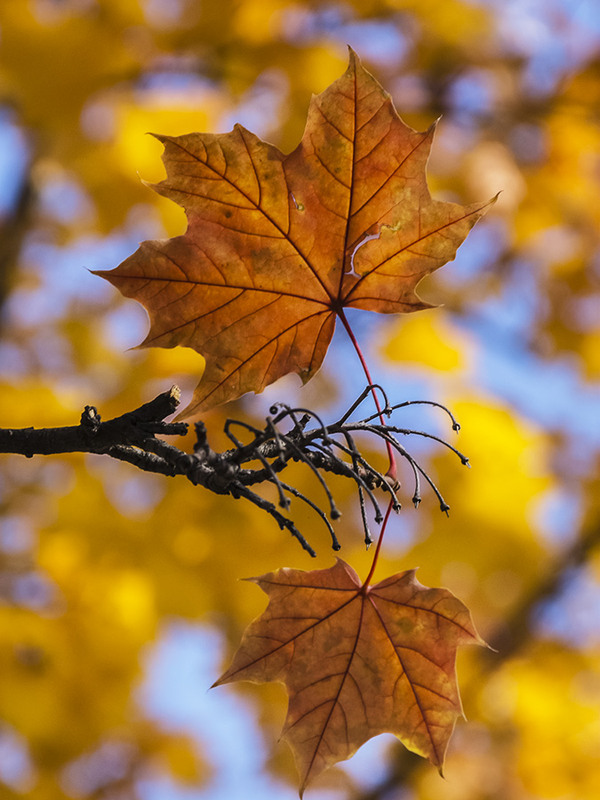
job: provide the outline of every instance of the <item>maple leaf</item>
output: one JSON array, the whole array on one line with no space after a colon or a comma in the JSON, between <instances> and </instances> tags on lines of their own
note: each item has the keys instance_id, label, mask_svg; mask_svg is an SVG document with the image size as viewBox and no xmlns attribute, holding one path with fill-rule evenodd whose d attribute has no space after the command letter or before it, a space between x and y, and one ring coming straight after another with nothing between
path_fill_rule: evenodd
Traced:
<instances>
[{"instance_id":1,"label":"maple leaf","mask_svg":"<svg viewBox=\"0 0 600 800\"><path fill-rule=\"evenodd\" d=\"M332 568L310 571L285 568L252 579L271 597L266 611L248 626L230 667L213 686L238 680L285 682L290 699L283 735L292 748L300 775L300 796L308 781L336 762L347 759L368 739L385 731L396 735L409 749L427 758L441 770L447 745L458 716L462 713L455 671L456 649L461 644L485 644L474 628L468 609L449 590L426 588L415 579L415 569L399 573L371 586L363 586L356 572L340 558Z\"/></svg>"},{"instance_id":2,"label":"maple leaf","mask_svg":"<svg viewBox=\"0 0 600 800\"><path fill-rule=\"evenodd\" d=\"M416 295L415 285L426 275L455 257L456 250L490 203L466 206L432 200L427 187L425 170L435 126L420 133L401 122L390 97L350 49L350 62L345 74L310 102L306 128L299 147L287 156L238 124L226 134L197 133L176 137L156 136L164 145L163 159L168 177L152 188L183 206L189 220L186 234L169 240L148 241L114 270L95 272L111 281L122 293L143 303L150 316L151 328L142 346L191 346L206 358L206 368L191 403L181 416L189 416L252 391L258 392L286 373L297 372L304 383L319 369L333 333L336 318L347 307L388 313L412 311L430 306Z\"/></svg>"}]
</instances>

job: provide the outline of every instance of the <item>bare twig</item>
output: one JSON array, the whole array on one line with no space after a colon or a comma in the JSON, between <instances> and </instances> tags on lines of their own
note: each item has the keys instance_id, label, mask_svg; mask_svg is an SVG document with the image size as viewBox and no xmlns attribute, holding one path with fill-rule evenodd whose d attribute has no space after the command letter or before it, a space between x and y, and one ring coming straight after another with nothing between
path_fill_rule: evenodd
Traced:
<instances>
[{"instance_id":1,"label":"bare twig","mask_svg":"<svg viewBox=\"0 0 600 800\"><path fill-rule=\"evenodd\" d=\"M396 491L383 474L370 464L357 447L353 434L366 433L388 443L410 464L415 480L412 500L416 507L420 501L420 476L424 477L446 512L448 507L430 476L394 435L426 437L448 447L465 464L469 463L465 455L439 437L427 432L383 425L372 415L358 421L348 421L373 389L379 389L385 403L383 413L387 415L414 402L440 406L427 401L412 401L391 406L383 389L377 385L367 387L338 421L327 426L313 410L280 404L273 405L262 429L240 420L227 419L224 430L233 445L232 449L219 453L211 450L204 423L195 423L196 441L192 455L184 452L156 435L185 435L188 424L164 422L165 418L175 411L179 403L179 389L175 386L138 408L104 423L94 406L86 406L78 426L40 429L0 429L0 452L21 454L27 457L72 452L86 452L106 455L131 464L139 469L171 477L182 475L195 485L216 493L246 499L269 514L282 529L287 529L310 555L315 553L291 520L272 504L249 488L260 483L272 483L278 492L279 506L287 512L290 502L285 492L300 499L314 509L330 532L333 549L340 549L330 521L338 518L340 514L323 473L332 473L352 480L356 484L366 546L372 542L365 500L370 498L375 523L380 524L383 516L374 490L380 489L390 495L396 512L401 508ZM329 514L296 488L280 480L278 476L292 461L304 464L315 474L326 494ZM232 432L235 425L250 435L250 441L244 443ZM445 407L439 406L450 416L454 431L459 424ZM258 461L259 467L244 467Z\"/></svg>"}]
</instances>

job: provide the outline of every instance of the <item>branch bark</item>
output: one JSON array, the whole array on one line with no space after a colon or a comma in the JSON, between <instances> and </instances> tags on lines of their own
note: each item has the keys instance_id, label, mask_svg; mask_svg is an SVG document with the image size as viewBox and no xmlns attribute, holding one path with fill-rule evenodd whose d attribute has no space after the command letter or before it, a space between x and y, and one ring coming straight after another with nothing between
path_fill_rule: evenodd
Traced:
<instances>
[{"instance_id":1,"label":"branch bark","mask_svg":"<svg viewBox=\"0 0 600 800\"><path fill-rule=\"evenodd\" d=\"M388 442L410 465L416 480L412 500L416 506L420 501L420 476L424 477L439 501L442 511L447 511L449 507L424 469L399 442L395 435L414 435L434 439L454 452L464 465L469 463L466 457L445 441L426 432L373 423L373 416L357 421L348 420L371 390L370 385L338 422L325 426L314 411L280 404L272 406L264 428L260 429L246 422L230 419L226 421L224 431L234 447L222 453L214 452L209 445L206 428L201 421L195 424L196 442L191 455L168 443L156 435L185 435L189 429L187 423L165 422L165 418L175 411L180 401L179 388L174 386L144 405L104 423L94 406L85 406L79 425L57 428L0 429L0 453L22 454L26 457L78 452L101 454L127 462L140 469L169 476L183 475L192 483L215 493L248 500L271 516L281 528L289 531L312 556L316 554L290 519L272 503L254 492L250 486L271 482L277 489L280 508L287 512L290 504L289 494L300 499L315 511L329 530L333 549L339 550L340 546L330 521L340 516L331 492L321 472L336 474L351 479L357 486L366 544L372 541L365 510L366 500L372 504L375 522L379 524L383 517L374 490L380 488L391 497L395 511L401 509L395 487L365 459L355 444L354 435L366 433ZM279 475L292 461L305 464L318 477L327 499L328 513L297 489L280 480ZM391 407L384 394L387 414L411 404L406 402ZM454 431L459 427L448 410L436 403L429 403L449 413ZM249 469L242 465L258 461L261 467ZM251 436L246 444L238 436Z\"/></svg>"},{"instance_id":2,"label":"branch bark","mask_svg":"<svg viewBox=\"0 0 600 800\"><path fill-rule=\"evenodd\" d=\"M0 429L0 453L11 453L24 455L29 458L35 455L48 455L73 452L86 452L113 455L113 448L135 447L146 449L157 433L184 435L187 431L187 425L180 423L165 423L163 419L175 411L179 403L179 389L175 386L170 390L159 395L151 401L134 410L104 423L94 406L85 406L79 425L66 427L37 429L32 427L17 429Z\"/></svg>"}]
</instances>

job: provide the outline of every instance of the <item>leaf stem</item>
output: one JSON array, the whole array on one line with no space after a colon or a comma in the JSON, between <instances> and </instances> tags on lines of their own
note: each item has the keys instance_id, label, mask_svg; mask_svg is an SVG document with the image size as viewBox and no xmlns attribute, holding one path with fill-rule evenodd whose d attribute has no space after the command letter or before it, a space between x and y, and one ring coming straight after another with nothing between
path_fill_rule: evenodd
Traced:
<instances>
[{"instance_id":1,"label":"leaf stem","mask_svg":"<svg viewBox=\"0 0 600 800\"><path fill-rule=\"evenodd\" d=\"M388 520L394 506L393 497L389 502L384 518L373 557L373 558L369 572L362 585L361 589L366 590L369 586L375 570L377 563Z\"/></svg>"},{"instance_id":2,"label":"leaf stem","mask_svg":"<svg viewBox=\"0 0 600 800\"><path fill-rule=\"evenodd\" d=\"M354 347L362 366L372 394L381 424L385 427L386 422L366 360L342 307L337 313ZM388 521L392 510L396 505L392 494L382 524L369 572L362 585L362 590L366 591L374 574ZM390 441L386 438L386 446L389 462L389 466L385 477L389 479L393 491L398 485L396 460L394 450Z\"/></svg>"},{"instance_id":3,"label":"leaf stem","mask_svg":"<svg viewBox=\"0 0 600 800\"><path fill-rule=\"evenodd\" d=\"M362 366L369 385L372 386L371 391L379 417L382 425L386 425L382 410L366 360L359 344L345 315L343 308L340 308L337 313L354 347ZM395 455L392 447L390 443L386 441L386 445L389 462L389 467L385 477L389 477L394 485L397 483L397 472Z\"/></svg>"}]
</instances>

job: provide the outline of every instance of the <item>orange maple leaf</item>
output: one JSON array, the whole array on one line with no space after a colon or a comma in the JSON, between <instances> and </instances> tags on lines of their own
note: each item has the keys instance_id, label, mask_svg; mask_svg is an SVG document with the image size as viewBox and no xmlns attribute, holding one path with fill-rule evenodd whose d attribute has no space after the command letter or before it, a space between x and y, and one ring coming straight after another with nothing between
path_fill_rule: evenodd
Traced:
<instances>
[{"instance_id":1,"label":"orange maple leaf","mask_svg":"<svg viewBox=\"0 0 600 800\"><path fill-rule=\"evenodd\" d=\"M287 156L238 124L227 134L196 133L177 137L156 136L165 146L163 158L168 177L153 188L184 207L189 222L186 234L169 240L148 241L113 271L97 271L124 294L145 304L152 326L142 346L190 346L207 358L205 371L192 401L181 416L190 416L251 391L259 392L282 375L297 371L304 383L319 369L333 333L336 318L348 307L388 313L414 311L428 306L414 291L421 278L455 257L456 250L490 203L466 206L432 200L427 187L425 169L435 127L419 133L402 123L387 93L350 50L350 63L344 75L311 101L305 132L299 146Z\"/></svg>"},{"instance_id":2,"label":"orange maple leaf","mask_svg":"<svg viewBox=\"0 0 600 800\"><path fill-rule=\"evenodd\" d=\"M385 731L396 735L409 749L429 759L441 771L448 742L457 717L462 713L455 672L456 649L460 644L485 644L476 632L467 607L447 590L423 587L415 578L415 569L399 573L371 586L363 586L355 571L340 558L332 568L308 571L285 568L252 579L271 597L266 611L249 625L231 665L214 686L238 680L285 682L290 699L283 733L293 751L299 772L301 797L307 782L336 762L347 759L368 739Z\"/></svg>"}]
</instances>

